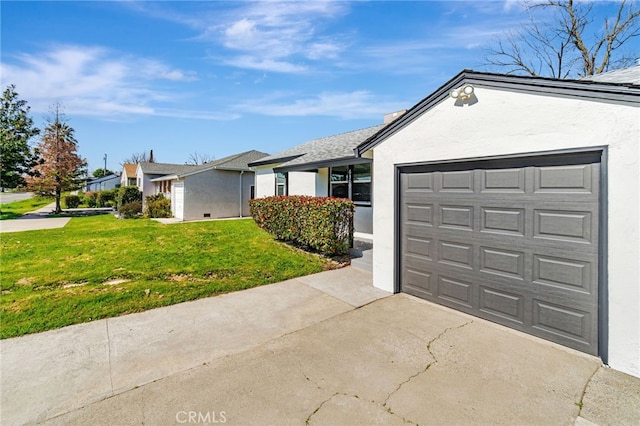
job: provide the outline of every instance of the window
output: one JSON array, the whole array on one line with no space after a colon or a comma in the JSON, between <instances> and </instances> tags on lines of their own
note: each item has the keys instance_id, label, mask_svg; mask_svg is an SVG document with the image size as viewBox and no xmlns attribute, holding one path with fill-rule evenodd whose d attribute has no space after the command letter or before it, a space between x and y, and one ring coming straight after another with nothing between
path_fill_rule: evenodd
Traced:
<instances>
[{"instance_id":1,"label":"window","mask_svg":"<svg viewBox=\"0 0 640 426\"><path fill-rule=\"evenodd\" d=\"M277 173L276 176L276 189L275 194L279 196L284 195L288 195L287 174L288 173Z\"/></svg>"},{"instance_id":2,"label":"window","mask_svg":"<svg viewBox=\"0 0 640 426\"><path fill-rule=\"evenodd\" d=\"M364 205L371 205L371 163L364 163L355 165L334 167L330 169L330 195L334 197L345 198L349 198L357 204Z\"/></svg>"}]
</instances>

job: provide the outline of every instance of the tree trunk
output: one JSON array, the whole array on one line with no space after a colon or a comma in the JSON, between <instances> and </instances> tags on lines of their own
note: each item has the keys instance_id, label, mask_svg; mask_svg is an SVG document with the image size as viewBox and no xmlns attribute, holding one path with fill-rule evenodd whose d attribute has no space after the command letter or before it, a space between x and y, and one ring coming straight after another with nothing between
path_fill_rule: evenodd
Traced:
<instances>
[{"instance_id":1,"label":"tree trunk","mask_svg":"<svg viewBox=\"0 0 640 426\"><path fill-rule=\"evenodd\" d=\"M55 213L58 214L62 212L60 200L61 196L60 190L58 189L56 189L55 198Z\"/></svg>"}]
</instances>

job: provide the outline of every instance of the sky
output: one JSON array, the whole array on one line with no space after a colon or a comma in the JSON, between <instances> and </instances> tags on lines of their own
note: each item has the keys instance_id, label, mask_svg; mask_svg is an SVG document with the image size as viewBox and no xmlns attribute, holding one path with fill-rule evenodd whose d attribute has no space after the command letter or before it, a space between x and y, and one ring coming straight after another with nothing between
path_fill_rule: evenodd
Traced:
<instances>
[{"instance_id":1,"label":"sky","mask_svg":"<svg viewBox=\"0 0 640 426\"><path fill-rule=\"evenodd\" d=\"M289 2L209 1L43 1L4 1L0 2L1 35L0 80L3 88L14 83L20 99L27 100L35 126L43 128L54 104L60 104L69 125L74 128L80 155L87 159L90 171L103 167L105 153L109 170L120 171L122 162L132 154L153 151L156 162L183 164L196 153L215 159L254 149L272 154L313 139L380 124L385 113L409 108L464 69L496 71L483 65L487 47L506 30L520 27L527 19L518 1L367 1L343 2L314 0Z\"/></svg>"}]
</instances>

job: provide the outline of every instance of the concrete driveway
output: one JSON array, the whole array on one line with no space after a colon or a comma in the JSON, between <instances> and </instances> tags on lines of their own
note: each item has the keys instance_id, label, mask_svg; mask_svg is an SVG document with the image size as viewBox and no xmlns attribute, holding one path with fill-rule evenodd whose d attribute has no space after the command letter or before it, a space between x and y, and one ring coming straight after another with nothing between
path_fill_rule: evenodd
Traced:
<instances>
[{"instance_id":1,"label":"concrete driveway","mask_svg":"<svg viewBox=\"0 0 640 426\"><path fill-rule=\"evenodd\" d=\"M390 295L371 287L371 274L351 267L225 295L1 342L1 424L42 423L49 425L209 424L258 425L455 424L640 425L640 380L602 367L599 359L402 294Z\"/></svg>"}]
</instances>

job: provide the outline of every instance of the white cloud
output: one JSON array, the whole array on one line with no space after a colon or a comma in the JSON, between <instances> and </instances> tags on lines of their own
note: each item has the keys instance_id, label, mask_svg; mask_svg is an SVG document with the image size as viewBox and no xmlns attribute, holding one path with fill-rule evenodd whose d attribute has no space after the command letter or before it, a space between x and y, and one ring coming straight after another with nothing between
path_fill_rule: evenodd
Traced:
<instances>
[{"instance_id":1,"label":"white cloud","mask_svg":"<svg viewBox=\"0 0 640 426\"><path fill-rule=\"evenodd\" d=\"M234 115L217 113L163 110L158 105L173 101L175 97L159 88L165 82L187 82L196 79L195 73L176 69L156 60L115 54L109 50L99 47L72 45L52 46L43 52L16 55L11 62L2 62L0 66L3 84L15 84L18 92L22 98L27 100L33 112L48 112L51 106L58 102L63 105L67 114L110 117L129 115L153 115L216 119L233 119Z\"/></svg>"},{"instance_id":2,"label":"white cloud","mask_svg":"<svg viewBox=\"0 0 640 426\"><path fill-rule=\"evenodd\" d=\"M294 1L244 2L235 3L233 8L224 12L217 10L215 14L203 14L199 18L180 16L173 18L164 13L164 19L171 19L190 26L200 32L198 40L216 43L227 50L223 58L218 51L215 58L233 67L284 73L297 73L306 72L311 69L309 62L336 58L347 46L340 36L329 38L321 36L323 25L346 13L347 7L344 2L324 1ZM153 13L158 17L156 9Z\"/></svg>"},{"instance_id":3,"label":"white cloud","mask_svg":"<svg viewBox=\"0 0 640 426\"><path fill-rule=\"evenodd\" d=\"M372 92L362 90L350 92L326 92L313 97L288 101L284 100L278 100L286 95L278 94L248 103L235 105L234 109L247 112L271 116L330 116L348 119L380 118L384 113L397 110L407 106L399 103L378 99Z\"/></svg>"}]
</instances>

